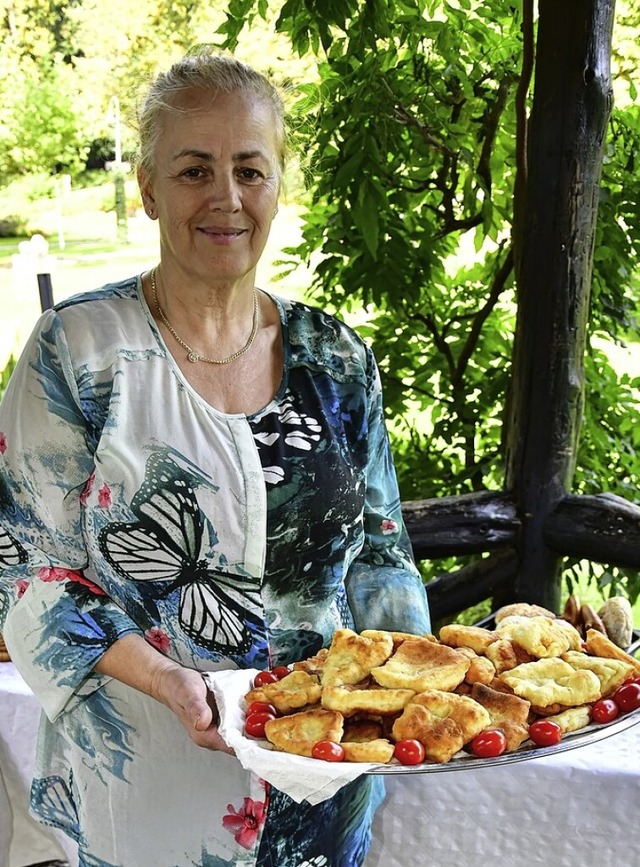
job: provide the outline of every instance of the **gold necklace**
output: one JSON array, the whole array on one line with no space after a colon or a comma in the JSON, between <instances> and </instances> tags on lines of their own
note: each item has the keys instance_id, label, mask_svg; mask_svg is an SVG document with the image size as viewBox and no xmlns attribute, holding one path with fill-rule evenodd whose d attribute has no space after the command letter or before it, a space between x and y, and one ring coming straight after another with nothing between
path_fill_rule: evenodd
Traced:
<instances>
[{"instance_id":1,"label":"gold necklace","mask_svg":"<svg viewBox=\"0 0 640 867\"><path fill-rule=\"evenodd\" d=\"M257 334L259 325L259 303L257 289L253 289L253 320L251 333L244 347L223 359L215 359L199 354L188 345L177 333L167 318L159 303L156 282L156 268L153 268L150 275L151 287L154 304L158 315L160 319L180 346L187 351L187 358L190 362L195 363L200 361L211 364L224 365L232 362L247 352L251 347Z\"/></svg>"}]
</instances>

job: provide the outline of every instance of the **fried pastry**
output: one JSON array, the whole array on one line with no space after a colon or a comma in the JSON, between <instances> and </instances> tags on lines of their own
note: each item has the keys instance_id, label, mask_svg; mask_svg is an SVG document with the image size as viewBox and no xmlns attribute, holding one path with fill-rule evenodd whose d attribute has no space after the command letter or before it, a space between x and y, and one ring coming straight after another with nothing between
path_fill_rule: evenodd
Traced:
<instances>
[{"instance_id":1,"label":"fried pastry","mask_svg":"<svg viewBox=\"0 0 640 867\"><path fill-rule=\"evenodd\" d=\"M626 597L616 596L605 601L597 612L605 628L607 637L619 648L626 649L633 641L633 615L630 602Z\"/></svg>"},{"instance_id":2,"label":"fried pastry","mask_svg":"<svg viewBox=\"0 0 640 867\"><path fill-rule=\"evenodd\" d=\"M496 669L493 663L487 657L479 655L469 647L457 647L458 652L463 653L470 661L470 665L465 675L465 683L470 684L478 683L490 684L496 675Z\"/></svg>"},{"instance_id":3,"label":"fried pastry","mask_svg":"<svg viewBox=\"0 0 640 867\"><path fill-rule=\"evenodd\" d=\"M480 683L475 683L471 691L471 697L486 709L490 717L492 724L499 724L507 720L524 725L528 722L530 707L530 702L516 695L502 692Z\"/></svg>"},{"instance_id":4,"label":"fried pastry","mask_svg":"<svg viewBox=\"0 0 640 867\"><path fill-rule=\"evenodd\" d=\"M366 689L361 689L351 686L324 687L322 694L321 705L328 709L338 711L346 717L354 716L359 713L365 713L378 716L387 716L396 714L402 711L410 699L415 695L415 691L410 689L384 689L380 688Z\"/></svg>"},{"instance_id":5,"label":"fried pastry","mask_svg":"<svg viewBox=\"0 0 640 867\"><path fill-rule=\"evenodd\" d=\"M462 729L458 723L450 717L442 719L433 716L427 708L419 704L409 704L401 716L394 723L392 733L394 740L413 739L419 740L424 745L426 758L431 761L439 763L446 763L463 748L465 741Z\"/></svg>"},{"instance_id":6,"label":"fried pastry","mask_svg":"<svg viewBox=\"0 0 640 867\"><path fill-rule=\"evenodd\" d=\"M563 707L576 706L597 700L601 693L600 681L594 673L585 669L577 670L560 658L549 658L523 664L500 675L500 679L513 689L517 695L530 701L533 709L540 709L543 714L548 706L559 705Z\"/></svg>"},{"instance_id":7,"label":"fried pastry","mask_svg":"<svg viewBox=\"0 0 640 867\"><path fill-rule=\"evenodd\" d=\"M293 670L300 670L305 671L310 674L320 675L323 669L325 661L329 651L328 648L323 648L315 655L307 658L307 659L296 662L292 665Z\"/></svg>"},{"instance_id":8,"label":"fried pastry","mask_svg":"<svg viewBox=\"0 0 640 867\"><path fill-rule=\"evenodd\" d=\"M265 725L265 738L278 750L302 756L311 757L313 747L317 742L325 740L340 742L343 734L343 717L339 712L318 708L288 715L269 720Z\"/></svg>"},{"instance_id":9,"label":"fried pastry","mask_svg":"<svg viewBox=\"0 0 640 867\"><path fill-rule=\"evenodd\" d=\"M522 648L509 639L505 638L500 638L487 647L486 656L493 664L497 674L514 668L518 665L529 661L533 661L534 657L530 655Z\"/></svg>"},{"instance_id":10,"label":"fried pastry","mask_svg":"<svg viewBox=\"0 0 640 867\"><path fill-rule=\"evenodd\" d=\"M426 638L415 638L403 642L387 662L383 666L372 668L371 673L376 682L385 687L395 689L400 688L411 689L417 692L430 688L445 690L453 689L462 682L471 662L464 654Z\"/></svg>"},{"instance_id":11,"label":"fried pastry","mask_svg":"<svg viewBox=\"0 0 640 867\"><path fill-rule=\"evenodd\" d=\"M245 700L249 703L256 701L263 701L271 704L282 714L287 714L306 706L315 704L320 701L322 690L317 677L301 670L295 670L279 681L255 688L245 695Z\"/></svg>"},{"instance_id":12,"label":"fried pastry","mask_svg":"<svg viewBox=\"0 0 640 867\"><path fill-rule=\"evenodd\" d=\"M638 660L617 646L611 639L594 629L587 630L586 641L586 646L588 651L598 657L616 659L627 662L632 665L636 674L640 674L640 660Z\"/></svg>"},{"instance_id":13,"label":"fried pastry","mask_svg":"<svg viewBox=\"0 0 640 867\"><path fill-rule=\"evenodd\" d=\"M528 726L523 724L506 719L497 724L492 724L492 728L496 728L502 731L505 737L506 744L505 751L510 752L516 751L529 736Z\"/></svg>"},{"instance_id":14,"label":"fried pastry","mask_svg":"<svg viewBox=\"0 0 640 867\"><path fill-rule=\"evenodd\" d=\"M620 685L634 673L634 668L629 662L617 659L592 656L582 652L570 651L562 655L562 659L567 662L575 669L586 669L594 672L601 682L601 695L606 696L612 694Z\"/></svg>"},{"instance_id":15,"label":"fried pastry","mask_svg":"<svg viewBox=\"0 0 640 867\"><path fill-rule=\"evenodd\" d=\"M553 715L547 716L546 719L557 723L565 734L574 731L579 730L587 726L591 721L591 708L587 705L576 707L572 707Z\"/></svg>"},{"instance_id":16,"label":"fried pastry","mask_svg":"<svg viewBox=\"0 0 640 867\"><path fill-rule=\"evenodd\" d=\"M488 646L494 642L497 638L496 634L490 630L481 627L456 624L452 624L441 627L439 634L439 638L442 643L448 646L456 648L461 648L465 647L470 648L480 655L485 654Z\"/></svg>"},{"instance_id":17,"label":"fried pastry","mask_svg":"<svg viewBox=\"0 0 640 867\"><path fill-rule=\"evenodd\" d=\"M345 719L344 724L343 741L347 742L360 743L369 742L383 737L384 733L384 727L381 720L363 718L361 719Z\"/></svg>"},{"instance_id":18,"label":"fried pastry","mask_svg":"<svg viewBox=\"0 0 640 867\"><path fill-rule=\"evenodd\" d=\"M498 624L507 617L515 615L518 616L530 617L543 616L554 621L556 614L548 609L536 604L518 602L506 605L500 608L495 615L495 623Z\"/></svg>"},{"instance_id":19,"label":"fried pastry","mask_svg":"<svg viewBox=\"0 0 640 867\"><path fill-rule=\"evenodd\" d=\"M350 629L338 629L335 633L328 653L324 661L321 676L322 687L356 684L368 676L373 668L382 665L393 652L393 639L390 633L373 630L366 631L359 635Z\"/></svg>"},{"instance_id":20,"label":"fried pastry","mask_svg":"<svg viewBox=\"0 0 640 867\"><path fill-rule=\"evenodd\" d=\"M569 630L574 629L564 621L555 621L543 616L526 617L518 616L505 617L497 626L496 631L500 637L507 638L523 648L527 653L539 659L556 657L575 646L576 640L580 647L580 638L577 632L575 640Z\"/></svg>"},{"instance_id":21,"label":"fried pastry","mask_svg":"<svg viewBox=\"0 0 640 867\"><path fill-rule=\"evenodd\" d=\"M394 750L394 745L387 739L379 738L366 742L352 742L343 740L341 744L345 752L344 760L348 762L368 762L381 763L385 764L389 762L393 756Z\"/></svg>"}]
</instances>

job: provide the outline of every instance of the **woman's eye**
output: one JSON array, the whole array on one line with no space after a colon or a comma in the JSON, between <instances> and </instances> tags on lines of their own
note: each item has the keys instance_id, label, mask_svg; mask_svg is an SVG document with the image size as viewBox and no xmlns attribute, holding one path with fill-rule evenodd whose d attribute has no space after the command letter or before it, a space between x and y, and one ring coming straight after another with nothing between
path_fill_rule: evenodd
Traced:
<instances>
[{"instance_id":1,"label":"woman's eye","mask_svg":"<svg viewBox=\"0 0 640 867\"><path fill-rule=\"evenodd\" d=\"M242 180L251 181L259 180L263 177L262 173L256 169L250 168L244 168L239 171L239 175Z\"/></svg>"},{"instance_id":2,"label":"woman's eye","mask_svg":"<svg viewBox=\"0 0 640 867\"><path fill-rule=\"evenodd\" d=\"M198 167L190 167L182 172L182 177L193 178L201 178L204 174L203 170Z\"/></svg>"}]
</instances>

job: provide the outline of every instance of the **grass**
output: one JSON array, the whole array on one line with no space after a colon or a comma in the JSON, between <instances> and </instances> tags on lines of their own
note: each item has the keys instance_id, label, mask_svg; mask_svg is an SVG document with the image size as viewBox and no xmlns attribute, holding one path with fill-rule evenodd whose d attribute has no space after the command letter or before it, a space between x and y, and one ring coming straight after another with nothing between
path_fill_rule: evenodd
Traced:
<instances>
[{"instance_id":1,"label":"grass","mask_svg":"<svg viewBox=\"0 0 640 867\"><path fill-rule=\"evenodd\" d=\"M140 272L152 266L159 259L159 243L157 223L151 222L140 208L128 219L128 238L126 243L118 240L115 213L104 209L110 202L111 190L110 183L97 188L72 191L60 202L55 199L45 199L34 203L30 209L30 226L45 231L49 244L48 256L38 265L20 252L25 242L18 239L0 239L0 371L4 368L10 356L19 356L40 314L37 272L51 274L54 301L58 302L70 296ZM277 263L284 247L296 244L300 238L299 208L293 203L283 203L274 222L271 235L258 269L258 285L289 297L302 298L309 278L302 266L284 279L276 282ZM134 190L128 192L128 200L135 200Z\"/></svg>"}]
</instances>

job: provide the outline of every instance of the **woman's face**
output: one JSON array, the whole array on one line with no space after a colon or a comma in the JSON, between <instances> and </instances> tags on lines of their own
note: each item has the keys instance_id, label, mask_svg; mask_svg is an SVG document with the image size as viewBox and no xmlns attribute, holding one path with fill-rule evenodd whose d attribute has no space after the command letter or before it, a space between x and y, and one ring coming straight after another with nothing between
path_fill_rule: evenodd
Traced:
<instances>
[{"instance_id":1,"label":"woman's face","mask_svg":"<svg viewBox=\"0 0 640 867\"><path fill-rule=\"evenodd\" d=\"M196 89L183 94L177 103L180 113L164 113L161 117L161 131L155 151L155 164L151 174L140 169L139 180L145 207L151 206L159 218L162 264L200 281L231 283L247 281L253 285L256 266L266 243L277 204L280 182L273 108L257 95L242 91L216 95Z\"/></svg>"}]
</instances>

